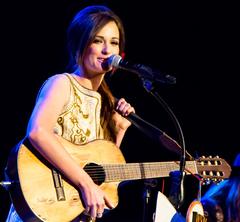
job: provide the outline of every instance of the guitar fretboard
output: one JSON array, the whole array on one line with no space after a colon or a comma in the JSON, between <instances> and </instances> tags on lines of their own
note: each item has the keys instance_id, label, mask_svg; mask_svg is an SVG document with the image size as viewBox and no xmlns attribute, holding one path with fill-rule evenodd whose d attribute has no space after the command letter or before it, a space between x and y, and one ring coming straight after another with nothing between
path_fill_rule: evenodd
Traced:
<instances>
[{"instance_id":1,"label":"guitar fretboard","mask_svg":"<svg viewBox=\"0 0 240 222\"><path fill-rule=\"evenodd\" d=\"M144 179L160 177L168 177L170 172L172 171L179 170L179 162L175 161L177 162L171 161L173 162L158 162L138 163L116 164L103 164L102 167L104 168L106 177L104 182L121 181L125 180ZM195 174L198 172L197 169L195 161L187 161L186 163L186 167L191 173Z\"/></svg>"}]
</instances>

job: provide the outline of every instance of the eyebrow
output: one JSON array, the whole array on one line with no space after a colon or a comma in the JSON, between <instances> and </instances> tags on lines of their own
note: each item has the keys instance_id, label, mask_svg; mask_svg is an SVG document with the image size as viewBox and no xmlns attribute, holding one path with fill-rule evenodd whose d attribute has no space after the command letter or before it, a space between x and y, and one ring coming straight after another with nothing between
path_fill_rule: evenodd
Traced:
<instances>
[{"instance_id":1,"label":"eyebrow","mask_svg":"<svg viewBox=\"0 0 240 222\"><path fill-rule=\"evenodd\" d=\"M94 36L102 39L104 39L104 37L99 35ZM112 39L116 40L120 40L119 39L118 37L112 37Z\"/></svg>"}]
</instances>

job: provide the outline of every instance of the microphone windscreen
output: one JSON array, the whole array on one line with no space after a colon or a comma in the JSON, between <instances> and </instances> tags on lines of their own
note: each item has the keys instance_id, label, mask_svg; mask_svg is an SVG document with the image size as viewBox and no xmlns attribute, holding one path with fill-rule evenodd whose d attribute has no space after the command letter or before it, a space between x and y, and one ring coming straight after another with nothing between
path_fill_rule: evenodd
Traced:
<instances>
[{"instance_id":1,"label":"microphone windscreen","mask_svg":"<svg viewBox=\"0 0 240 222\"><path fill-rule=\"evenodd\" d=\"M123 58L119 55L112 55L108 60L109 67L110 66L117 68L119 67L119 64L122 59Z\"/></svg>"}]
</instances>

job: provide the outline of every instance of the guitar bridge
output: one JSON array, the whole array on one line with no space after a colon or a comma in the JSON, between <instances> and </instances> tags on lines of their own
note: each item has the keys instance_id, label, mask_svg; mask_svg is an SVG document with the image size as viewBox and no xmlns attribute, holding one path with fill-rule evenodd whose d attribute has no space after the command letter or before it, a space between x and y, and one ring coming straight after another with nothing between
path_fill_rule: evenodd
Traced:
<instances>
[{"instance_id":1,"label":"guitar bridge","mask_svg":"<svg viewBox=\"0 0 240 222\"><path fill-rule=\"evenodd\" d=\"M63 186L61 175L54 169L52 169L52 174L55 188L57 197L58 202L59 201L64 201L66 200L64 191Z\"/></svg>"}]
</instances>

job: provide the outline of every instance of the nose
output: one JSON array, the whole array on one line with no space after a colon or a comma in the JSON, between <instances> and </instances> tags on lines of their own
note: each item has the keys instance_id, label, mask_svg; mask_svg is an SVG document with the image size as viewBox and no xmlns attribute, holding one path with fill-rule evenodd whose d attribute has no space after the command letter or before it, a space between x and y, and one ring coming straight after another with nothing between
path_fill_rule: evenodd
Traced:
<instances>
[{"instance_id":1,"label":"nose","mask_svg":"<svg viewBox=\"0 0 240 222\"><path fill-rule=\"evenodd\" d=\"M103 45L102 52L104 54L110 54L111 52L111 48L110 44L106 43Z\"/></svg>"}]
</instances>

